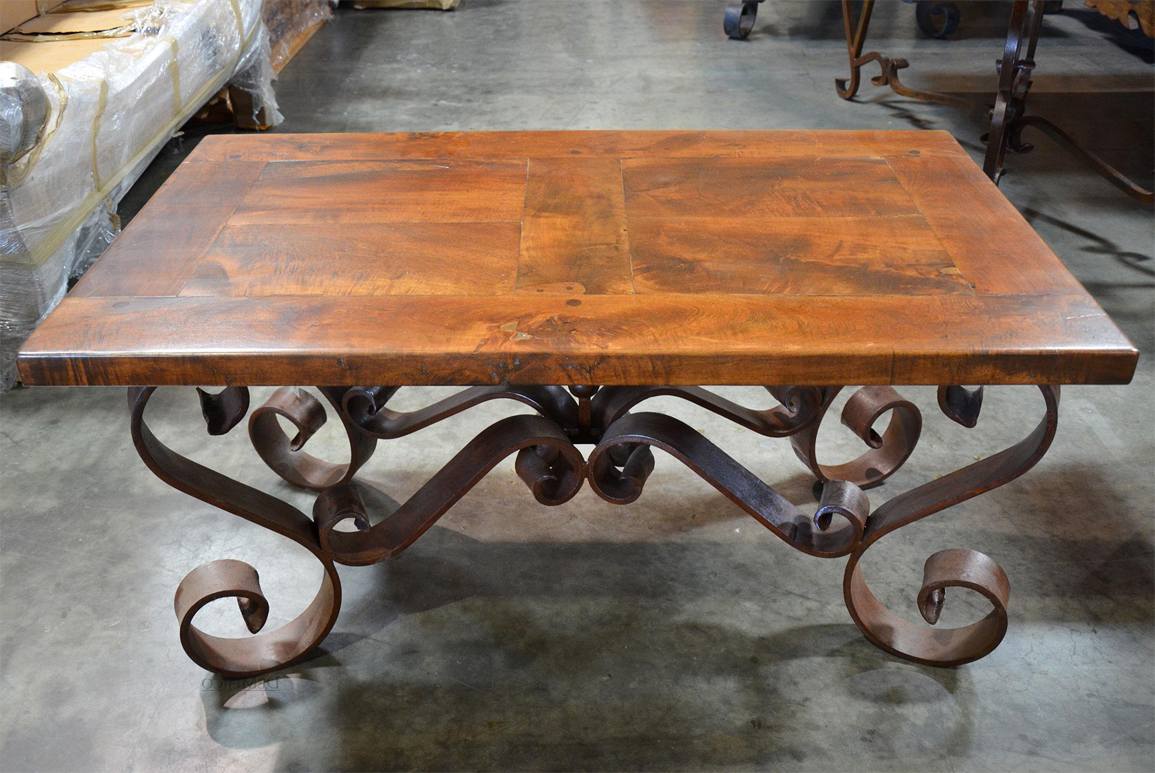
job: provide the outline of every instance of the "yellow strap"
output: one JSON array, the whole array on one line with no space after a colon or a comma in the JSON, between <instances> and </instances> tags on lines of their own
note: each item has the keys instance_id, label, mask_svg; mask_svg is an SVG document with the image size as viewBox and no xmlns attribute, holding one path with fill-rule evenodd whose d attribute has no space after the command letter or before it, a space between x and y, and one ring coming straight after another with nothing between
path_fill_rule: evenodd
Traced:
<instances>
[{"instance_id":1,"label":"yellow strap","mask_svg":"<svg viewBox=\"0 0 1155 773\"><path fill-rule=\"evenodd\" d=\"M91 136L91 149L93 176L95 187L99 189L101 187L98 157L97 138L103 114L107 106L108 86L107 82L104 78L100 78L100 91L96 114L93 121Z\"/></svg>"},{"instance_id":2,"label":"yellow strap","mask_svg":"<svg viewBox=\"0 0 1155 773\"><path fill-rule=\"evenodd\" d=\"M238 34L238 38L243 44L245 40L242 12L239 5L238 0L230 0L236 22ZM237 59L234 63L234 67L239 61L244 49L248 46L242 45L238 55Z\"/></svg>"},{"instance_id":3,"label":"yellow strap","mask_svg":"<svg viewBox=\"0 0 1155 773\"><path fill-rule=\"evenodd\" d=\"M172 63L170 71L172 81L173 97L173 106L174 114L178 114L182 111L181 87L178 51L178 41L173 36L167 36L163 39L169 43L172 51Z\"/></svg>"},{"instance_id":4,"label":"yellow strap","mask_svg":"<svg viewBox=\"0 0 1155 773\"><path fill-rule=\"evenodd\" d=\"M135 24L130 24L106 30L94 31L81 31L61 33L32 33L10 32L0 35L0 40L19 42L49 42L88 39L123 37L130 35L135 31Z\"/></svg>"}]
</instances>

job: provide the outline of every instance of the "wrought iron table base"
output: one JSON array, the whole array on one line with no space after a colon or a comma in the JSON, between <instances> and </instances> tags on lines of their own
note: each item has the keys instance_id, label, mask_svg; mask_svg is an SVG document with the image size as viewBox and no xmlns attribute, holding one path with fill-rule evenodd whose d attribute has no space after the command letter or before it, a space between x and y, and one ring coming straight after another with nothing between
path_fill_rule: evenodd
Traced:
<instances>
[{"instance_id":1,"label":"wrought iron table base","mask_svg":"<svg viewBox=\"0 0 1155 773\"><path fill-rule=\"evenodd\" d=\"M926 34L939 39L948 37L957 30L961 16L959 9L955 3L936 0L903 0L908 3L914 2L916 6L916 17L919 28ZM725 11L723 21L723 28L728 37L735 40L743 40L748 37L756 22L759 5L766 0L742 0L741 5L728 6Z\"/></svg>"},{"instance_id":2,"label":"wrought iron table base","mask_svg":"<svg viewBox=\"0 0 1155 773\"><path fill-rule=\"evenodd\" d=\"M256 676L299 662L323 642L338 617L342 590L335 564L368 565L402 552L503 459L515 453L515 470L541 504L558 505L574 497L586 479L599 497L620 505L637 500L654 466L653 448L661 449L685 464L789 545L807 554L827 558L849 556L844 575L844 599L852 618L871 642L894 655L933 666L954 666L982 658L998 645L1007 631L1008 579L996 562L981 553L963 549L943 550L927 559L916 605L925 621L936 624L948 587L970 588L988 598L991 614L965 627L945 630L909 622L882 606L867 586L859 562L866 550L891 531L1004 484L1029 470L1047 451L1056 430L1059 387L1041 386L1045 415L1035 430L1017 445L890 499L872 513L864 489L879 485L907 460L919 439L922 420L919 410L889 386L860 387L846 402L840 419L869 446L861 458L830 467L816 459L818 428L841 387L766 387L780 404L768 410L753 410L698 387L617 387L500 386L468 388L415 412L395 412L387 404L399 387L319 388L344 425L351 448L348 464L329 464L303 450L309 439L327 420L323 404L301 388L282 387L249 416L248 432L260 457L287 482L319 492L311 517L287 503L179 455L159 441L144 421L145 408L156 387L134 387L128 392L133 442L148 468L172 487L291 539L309 550L326 569L318 595L296 619L272 631L263 630L270 609L255 569L241 560L216 560L191 571L178 586L175 601L181 644L192 661L228 678ZM387 519L372 525L353 480L381 439L399 438L486 401L500 398L521 401L539 414L504 417L481 432ZM656 395L683 398L767 437L789 438L795 452L822 484L818 512L810 517L687 424L667 415L633 409ZM250 413L248 388L228 387L215 395L198 389L209 434L224 435ZM210 601L234 597L252 637L221 639L194 626L195 614ZM937 394L944 415L966 428L976 426L984 390L945 385ZM292 439L282 431L278 415L297 427ZM892 416L881 434L873 427L887 412ZM574 443L595 445L585 458ZM334 529L349 520L356 531Z\"/></svg>"},{"instance_id":3,"label":"wrought iron table base","mask_svg":"<svg viewBox=\"0 0 1155 773\"><path fill-rule=\"evenodd\" d=\"M860 68L872 62L878 62L882 73L870 79L874 86L887 86L902 96L962 108L983 110L991 115L990 129L983 139L987 146L983 171L998 184L1004 170L1004 158L1008 149L1018 153L1030 152L1034 145L1022 142L1022 131L1030 125L1037 128L1120 190L1139 201L1149 204L1155 202L1155 192L1142 188L1094 153L1082 147L1068 134L1052 122L1042 117L1026 115L1026 103L1030 88L1036 50L1044 14L1045 0L1017 0L1013 5L1003 56L996 64L999 78L994 106L936 92L912 89L901 82L898 73L910 65L906 59L892 59L877 52L862 53L875 0L864 0L856 23L849 0L842 0L842 7L850 70L850 79L836 79L836 90L843 99L852 99L857 93L861 80Z\"/></svg>"}]
</instances>

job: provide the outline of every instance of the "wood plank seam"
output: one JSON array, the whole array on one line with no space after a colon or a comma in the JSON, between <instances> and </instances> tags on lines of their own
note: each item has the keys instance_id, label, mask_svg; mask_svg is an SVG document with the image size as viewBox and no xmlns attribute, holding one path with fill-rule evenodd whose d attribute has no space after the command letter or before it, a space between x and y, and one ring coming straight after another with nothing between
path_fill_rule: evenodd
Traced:
<instances>
[{"instance_id":1,"label":"wood plank seam","mask_svg":"<svg viewBox=\"0 0 1155 773\"><path fill-rule=\"evenodd\" d=\"M628 260L630 272L630 276L631 290L633 294L637 294L636 282L634 266L634 244L633 239L629 239L628 244L629 249L628 254ZM620 158L618 164L623 201L625 204L627 197L624 168L624 161ZM624 214L627 230L629 233L629 210L628 206L624 206Z\"/></svg>"},{"instance_id":2,"label":"wood plank seam","mask_svg":"<svg viewBox=\"0 0 1155 773\"><path fill-rule=\"evenodd\" d=\"M525 188L521 216L519 220L519 238L517 262L515 267L512 294L517 296L521 277L521 257L523 254L525 235L525 224L526 214L528 210L530 190L530 158L525 158Z\"/></svg>"},{"instance_id":3,"label":"wood plank seam","mask_svg":"<svg viewBox=\"0 0 1155 773\"><path fill-rule=\"evenodd\" d=\"M237 209L259 179L270 162L266 161L244 192L239 195L233 205L228 216L222 222L205 248L200 253L197 258L189 263L179 280L180 284L175 294L179 296L187 283L206 254L210 251L222 232L231 220Z\"/></svg>"},{"instance_id":4,"label":"wood plank seam","mask_svg":"<svg viewBox=\"0 0 1155 773\"><path fill-rule=\"evenodd\" d=\"M211 248L216 239L228 224L244 197L252 187L269 162L243 162L247 163L260 163L260 166L246 190L238 194L227 216L221 219L216 227L211 239L207 241L206 246L197 253L196 257L189 260L182 278L178 278L174 291L157 297L176 297L180 292L187 278ZM77 283L69 294L75 297L88 296L87 290L89 285L97 285L103 275L95 269L104 256L102 255ZM167 179L154 196L159 196L168 183ZM187 159L178 166L178 170L190 161ZM84 285L87 279L88 285Z\"/></svg>"}]
</instances>

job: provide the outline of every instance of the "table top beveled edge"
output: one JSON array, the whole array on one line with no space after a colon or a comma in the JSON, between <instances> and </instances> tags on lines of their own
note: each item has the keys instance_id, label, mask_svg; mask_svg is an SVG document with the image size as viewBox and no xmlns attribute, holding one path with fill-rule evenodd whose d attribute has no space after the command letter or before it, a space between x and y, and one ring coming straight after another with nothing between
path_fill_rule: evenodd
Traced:
<instances>
[{"instance_id":1,"label":"table top beveled edge","mask_svg":"<svg viewBox=\"0 0 1155 773\"><path fill-rule=\"evenodd\" d=\"M803 296L524 296L513 310L505 297L455 296L184 298L79 298L62 308L53 327L33 334L17 358L27 385L177 385L313 383L335 386L365 384L461 385L511 383L628 384L920 384L1129 383L1139 352L1088 296L815 297ZM929 338L924 329L933 316L939 335ZM879 326L887 326L889 339L877 341ZM104 333L132 329L129 338Z\"/></svg>"}]
</instances>

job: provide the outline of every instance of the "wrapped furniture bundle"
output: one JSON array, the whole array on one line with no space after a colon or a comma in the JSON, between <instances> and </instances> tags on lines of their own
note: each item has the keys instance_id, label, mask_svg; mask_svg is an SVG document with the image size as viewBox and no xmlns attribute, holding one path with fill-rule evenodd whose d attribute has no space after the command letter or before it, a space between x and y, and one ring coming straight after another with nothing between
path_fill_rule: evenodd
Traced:
<instances>
[{"instance_id":1,"label":"wrapped furniture bundle","mask_svg":"<svg viewBox=\"0 0 1155 773\"><path fill-rule=\"evenodd\" d=\"M109 0L98 6L93 0L79 0L91 13L57 13L79 2L74 0L51 13L21 24L0 39L0 204L0 387L9 388L16 377L13 362L15 350L65 294L70 277L78 276L97 258L120 229L114 212L119 201L179 126L225 85L247 92L252 110L260 112L264 126L280 122L273 91L268 34L262 19L262 0Z\"/></svg>"}]
</instances>

